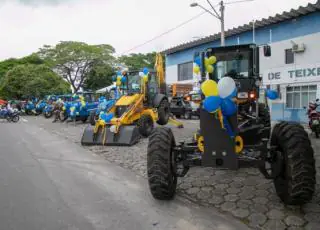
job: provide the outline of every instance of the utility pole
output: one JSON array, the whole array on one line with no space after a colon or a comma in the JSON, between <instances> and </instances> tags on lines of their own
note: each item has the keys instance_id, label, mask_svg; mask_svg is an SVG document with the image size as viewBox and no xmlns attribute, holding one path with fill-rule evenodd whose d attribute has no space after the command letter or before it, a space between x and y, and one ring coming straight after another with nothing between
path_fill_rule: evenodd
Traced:
<instances>
[{"instance_id":1,"label":"utility pole","mask_svg":"<svg viewBox=\"0 0 320 230\"><path fill-rule=\"evenodd\" d=\"M210 6L212 9L212 11L209 10L196 2L190 4L190 7L199 7L219 20L221 25L221 39L220 37L221 42L221 46L225 46L225 5L230 4L240 3L242 2L255 1L253 0L237 0L230 2L226 2L225 4L223 0L220 1L220 3L214 6L211 4L210 0L207 0L207 2ZM217 6L220 5L220 10L219 8L220 14L215 10L215 6Z\"/></svg>"},{"instance_id":2,"label":"utility pole","mask_svg":"<svg viewBox=\"0 0 320 230\"><path fill-rule=\"evenodd\" d=\"M222 0L220 2L220 14L221 30L221 46L225 46L225 34L224 21L225 23L224 18L224 12L225 8L224 3Z\"/></svg>"}]
</instances>

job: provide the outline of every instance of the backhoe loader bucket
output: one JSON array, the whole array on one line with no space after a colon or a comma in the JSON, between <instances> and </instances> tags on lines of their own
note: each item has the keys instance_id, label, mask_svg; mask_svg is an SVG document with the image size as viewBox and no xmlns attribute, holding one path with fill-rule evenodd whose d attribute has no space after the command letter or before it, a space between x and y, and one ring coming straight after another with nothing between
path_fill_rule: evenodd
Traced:
<instances>
[{"instance_id":1,"label":"backhoe loader bucket","mask_svg":"<svg viewBox=\"0 0 320 230\"><path fill-rule=\"evenodd\" d=\"M141 137L138 128L135 126L120 126L119 132L115 133L111 132L108 126L105 128L100 128L97 133L94 133L94 126L87 126L84 132L81 140L81 144L86 146L91 145L117 146L131 146L137 143Z\"/></svg>"}]
</instances>

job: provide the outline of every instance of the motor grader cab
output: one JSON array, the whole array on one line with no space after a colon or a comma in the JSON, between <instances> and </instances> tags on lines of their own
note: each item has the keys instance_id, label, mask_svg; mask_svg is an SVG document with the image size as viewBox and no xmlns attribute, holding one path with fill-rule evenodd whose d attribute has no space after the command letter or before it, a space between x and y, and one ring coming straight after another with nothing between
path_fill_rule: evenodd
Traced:
<instances>
[{"instance_id":1,"label":"motor grader cab","mask_svg":"<svg viewBox=\"0 0 320 230\"><path fill-rule=\"evenodd\" d=\"M156 72L152 72L146 73L142 76L140 71L126 72L122 77L123 83L118 87L122 96L117 100L115 104L104 117L100 115L100 119L96 122L95 126L88 126L85 130L81 141L82 145L105 145L126 146L130 146L138 142L141 136L147 137L151 134L155 122L161 125L167 125L169 118L169 106L168 99L165 94L160 93L159 81Z\"/></svg>"},{"instance_id":2,"label":"motor grader cab","mask_svg":"<svg viewBox=\"0 0 320 230\"><path fill-rule=\"evenodd\" d=\"M246 167L257 167L265 177L273 180L277 194L284 203L290 205L299 205L304 204L311 200L315 190L316 176L314 153L308 135L302 126L296 123L280 122L274 126L271 135L270 118L267 106L258 103L261 80L259 73L259 47L253 44L232 46L208 49L194 57L199 66L195 69L201 76L202 103L200 109L200 128L191 141L176 142L171 129L167 128L156 128L150 137L147 153L148 180L151 193L155 199L166 200L172 199L175 195L178 177L184 177L191 167L197 166L212 167L218 169L224 169L235 170ZM266 57L271 55L271 50L269 46L264 46L263 51ZM270 99L276 99L271 91L267 91L265 95ZM214 64L210 68L210 62Z\"/></svg>"}]
</instances>

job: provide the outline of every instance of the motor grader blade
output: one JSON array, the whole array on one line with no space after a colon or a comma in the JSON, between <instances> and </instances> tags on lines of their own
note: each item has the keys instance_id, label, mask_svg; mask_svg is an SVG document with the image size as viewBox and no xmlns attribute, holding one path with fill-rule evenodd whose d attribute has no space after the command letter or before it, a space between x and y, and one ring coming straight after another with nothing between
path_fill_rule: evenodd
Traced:
<instances>
[{"instance_id":1,"label":"motor grader blade","mask_svg":"<svg viewBox=\"0 0 320 230\"><path fill-rule=\"evenodd\" d=\"M109 127L107 126L104 128L99 128L99 129L95 134L94 131L94 126L87 126L84 132L81 140L81 144L87 146L92 145L115 146L131 146L137 143L141 137L138 128L135 126L120 126L119 131L118 133L114 133L110 131Z\"/></svg>"},{"instance_id":2,"label":"motor grader blade","mask_svg":"<svg viewBox=\"0 0 320 230\"><path fill-rule=\"evenodd\" d=\"M182 122L172 117L169 117L168 123L173 125L177 127L178 128L184 128L184 126Z\"/></svg>"}]
</instances>

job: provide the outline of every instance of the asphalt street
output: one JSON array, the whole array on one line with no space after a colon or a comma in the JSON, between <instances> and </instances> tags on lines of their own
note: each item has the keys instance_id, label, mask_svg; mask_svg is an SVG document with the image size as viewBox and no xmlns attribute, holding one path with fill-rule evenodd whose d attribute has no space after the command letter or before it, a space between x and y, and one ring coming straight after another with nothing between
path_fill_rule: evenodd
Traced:
<instances>
[{"instance_id":1,"label":"asphalt street","mask_svg":"<svg viewBox=\"0 0 320 230\"><path fill-rule=\"evenodd\" d=\"M124 230L175 229L192 230L213 229L234 230L247 229L246 225L233 220L229 216L225 216L211 209L201 208L180 198L170 202L160 202L153 199L149 193L146 180L125 169L103 160L98 156L65 138L56 135L32 123L23 120L16 124L0 123L0 230L58 230L62 229L75 230L107 229Z\"/></svg>"}]
</instances>

